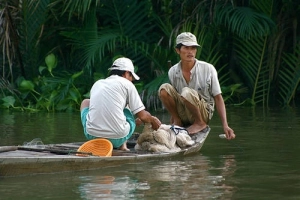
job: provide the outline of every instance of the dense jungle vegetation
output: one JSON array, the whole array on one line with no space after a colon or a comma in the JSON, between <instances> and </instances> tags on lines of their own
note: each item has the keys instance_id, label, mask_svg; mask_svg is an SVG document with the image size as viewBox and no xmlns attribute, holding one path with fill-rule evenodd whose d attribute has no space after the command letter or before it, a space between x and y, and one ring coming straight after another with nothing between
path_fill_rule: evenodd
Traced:
<instances>
[{"instance_id":1,"label":"dense jungle vegetation","mask_svg":"<svg viewBox=\"0 0 300 200\"><path fill-rule=\"evenodd\" d=\"M180 60L174 50L175 38L180 32L187 31L195 34L201 47L197 53L197 58L213 64L217 69L226 105L247 106L296 106L300 101L300 43L298 22L300 17L300 2L293 0L154 0L11 0L0 0L0 37L1 49L0 104L2 109L37 111L67 111L78 110L82 99L88 97L91 86L97 79L106 77L108 69L116 57L125 56L133 60L141 80L135 83L148 109L162 109L161 103L157 96L157 90L160 85L168 80L167 73L169 67Z\"/></svg>"}]
</instances>

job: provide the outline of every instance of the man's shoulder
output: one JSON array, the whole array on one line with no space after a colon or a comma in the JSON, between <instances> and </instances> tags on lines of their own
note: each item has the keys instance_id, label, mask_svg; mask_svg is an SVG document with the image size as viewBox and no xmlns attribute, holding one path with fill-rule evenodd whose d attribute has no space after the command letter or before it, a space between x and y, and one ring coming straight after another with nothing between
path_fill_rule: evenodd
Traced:
<instances>
[{"instance_id":1,"label":"man's shoulder","mask_svg":"<svg viewBox=\"0 0 300 200\"><path fill-rule=\"evenodd\" d=\"M196 58L196 63L197 65L201 65L210 67L214 67L212 64L204 61L198 60Z\"/></svg>"},{"instance_id":2,"label":"man's shoulder","mask_svg":"<svg viewBox=\"0 0 300 200\"><path fill-rule=\"evenodd\" d=\"M179 62L175 64L169 69L169 72L173 72L177 71L181 69L181 62Z\"/></svg>"},{"instance_id":3,"label":"man's shoulder","mask_svg":"<svg viewBox=\"0 0 300 200\"><path fill-rule=\"evenodd\" d=\"M200 61L198 59L195 66L197 66L196 68L197 72L199 70L203 71L204 70L208 72L211 72L216 71L215 66L210 63L204 61Z\"/></svg>"},{"instance_id":4,"label":"man's shoulder","mask_svg":"<svg viewBox=\"0 0 300 200\"><path fill-rule=\"evenodd\" d=\"M121 76L116 75L112 75L108 77L104 80L106 80L111 82L115 82L128 83L132 83L132 82L125 78Z\"/></svg>"}]
</instances>

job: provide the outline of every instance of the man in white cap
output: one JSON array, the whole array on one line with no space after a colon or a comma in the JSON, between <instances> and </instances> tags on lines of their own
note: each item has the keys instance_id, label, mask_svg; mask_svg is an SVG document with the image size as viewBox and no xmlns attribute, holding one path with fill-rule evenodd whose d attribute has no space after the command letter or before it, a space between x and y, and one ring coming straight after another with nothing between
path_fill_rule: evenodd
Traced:
<instances>
[{"instance_id":1,"label":"man in white cap","mask_svg":"<svg viewBox=\"0 0 300 200\"><path fill-rule=\"evenodd\" d=\"M183 32L177 36L175 49L180 58L180 62L171 67L168 73L170 84L168 83L163 84L159 89L159 95L162 102L165 107L169 112L171 116L171 123L180 126L186 127L190 135L192 135L205 130L213 114L215 105L221 119L223 130L227 139L234 139L235 137L234 131L228 126L225 104L222 95L216 69L209 63L197 60L195 57L197 50L200 46L197 42L196 36L189 32Z\"/></svg>"},{"instance_id":2,"label":"man in white cap","mask_svg":"<svg viewBox=\"0 0 300 200\"><path fill-rule=\"evenodd\" d=\"M110 72L110 77L96 81L92 87L90 93L90 99L85 99L81 104L81 119L84 130L84 133L87 139L104 138L108 139L113 144L114 148L118 148L122 150L128 150L126 142L132 135L137 124L146 123L151 123L153 129L157 130L161 124L160 120L152 115L146 110L144 105L141 100L137 90L132 82L134 80L140 80L139 76L134 71L134 67L132 61L127 58L123 57L115 60L111 68L109 68ZM138 118L137 119L133 118L135 114Z\"/></svg>"}]
</instances>

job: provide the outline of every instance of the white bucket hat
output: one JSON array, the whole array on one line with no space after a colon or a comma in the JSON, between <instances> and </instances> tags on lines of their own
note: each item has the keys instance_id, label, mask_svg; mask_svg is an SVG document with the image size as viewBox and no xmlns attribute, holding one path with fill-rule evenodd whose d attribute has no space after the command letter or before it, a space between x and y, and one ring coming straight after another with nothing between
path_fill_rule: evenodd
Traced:
<instances>
[{"instance_id":1,"label":"white bucket hat","mask_svg":"<svg viewBox=\"0 0 300 200\"><path fill-rule=\"evenodd\" d=\"M131 72L135 80L139 80L140 78L136 73L135 75L134 68L132 61L130 59L123 57L121 58L119 58L114 61L112 67L107 70L118 70L127 71Z\"/></svg>"},{"instance_id":2,"label":"white bucket hat","mask_svg":"<svg viewBox=\"0 0 300 200\"><path fill-rule=\"evenodd\" d=\"M184 33L179 34L176 39L176 45L181 43L182 45L187 46L195 46L200 47L200 46L197 42L196 36L189 32L182 32Z\"/></svg>"}]
</instances>

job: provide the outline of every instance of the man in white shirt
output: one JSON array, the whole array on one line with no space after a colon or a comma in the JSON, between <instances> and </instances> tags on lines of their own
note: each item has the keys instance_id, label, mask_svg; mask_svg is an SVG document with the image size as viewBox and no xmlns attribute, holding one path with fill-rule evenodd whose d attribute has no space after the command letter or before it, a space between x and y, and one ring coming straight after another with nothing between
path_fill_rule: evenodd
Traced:
<instances>
[{"instance_id":1,"label":"man in white shirt","mask_svg":"<svg viewBox=\"0 0 300 200\"><path fill-rule=\"evenodd\" d=\"M234 131L229 127L227 121L225 104L222 95L216 69L209 63L197 60L195 57L199 45L195 36L191 33L187 32L183 32L177 36L175 49L180 58L180 62L171 67L168 73L170 84L168 83L162 84L159 90L159 95L162 102L165 107L169 112L171 116L171 123L180 126L188 126L187 129L190 135L197 133L205 129L214 112L214 107L216 106L218 112L223 126L223 130L227 139L234 139L235 137Z\"/></svg>"},{"instance_id":2,"label":"man in white shirt","mask_svg":"<svg viewBox=\"0 0 300 200\"><path fill-rule=\"evenodd\" d=\"M111 141L114 147L123 150L129 150L127 147L126 142L132 135L135 129L136 123L151 123L153 129L157 130L161 124L160 120L152 115L146 110L144 105L141 100L137 90L132 82L134 80L139 80L139 77L135 73L133 64L131 60L123 57L115 60L111 68L109 68L110 72L110 76L105 79L102 79L95 82L90 91L90 99L83 100L80 110L81 110L81 118L84 130L84 133L87 139L101 138L105 138ZM135 120L134 116L135 114L138 118Z\"/></svg>"}]
</instances>

